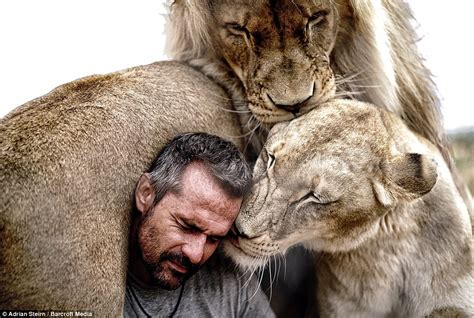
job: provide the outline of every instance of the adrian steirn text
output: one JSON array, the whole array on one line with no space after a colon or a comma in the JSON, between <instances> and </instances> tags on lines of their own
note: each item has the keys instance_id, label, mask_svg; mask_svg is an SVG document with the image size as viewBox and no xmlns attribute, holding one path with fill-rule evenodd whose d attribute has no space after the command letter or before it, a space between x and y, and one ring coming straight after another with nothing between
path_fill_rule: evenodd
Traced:
<instances>
[{"instance_id":1,"label":"adrian steirn text","mask_svg":"<svg viewBox=\"0 0 474 318\"><path fill-rule=\"evenodd\" d=\"M0 318L3 317L94 317L93 312L89 311L52 311L54 310L46 311L23 311L5 310L1 310Z\"/></svg>"}]
</instances>

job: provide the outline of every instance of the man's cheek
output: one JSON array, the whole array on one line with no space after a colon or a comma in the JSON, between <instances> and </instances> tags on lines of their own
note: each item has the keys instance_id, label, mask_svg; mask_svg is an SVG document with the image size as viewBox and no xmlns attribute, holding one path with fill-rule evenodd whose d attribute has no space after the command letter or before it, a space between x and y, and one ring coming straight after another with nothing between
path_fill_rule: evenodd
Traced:
<instances>
[{"instance_id":1,"label":"man's cheek","mask_svg":"<svg viewBox=\"0 0 474 318\"><path fill-rule=\"evenodd\" d=\"M146 262L153 263L158 262L160 258L161 252L161 251L157 242L150 241L145 239L146 240L144 240L140 242L140 246L142 253L143 258Z\"/></svg>"}]
</instances>

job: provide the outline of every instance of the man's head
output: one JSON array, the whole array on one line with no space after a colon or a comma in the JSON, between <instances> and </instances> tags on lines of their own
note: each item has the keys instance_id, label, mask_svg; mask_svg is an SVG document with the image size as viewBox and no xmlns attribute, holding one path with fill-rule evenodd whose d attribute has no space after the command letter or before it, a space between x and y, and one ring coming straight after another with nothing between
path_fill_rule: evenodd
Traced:
<instances>
[{"instance_id":1,"label":"man's head","mask_svg":"<svg viewBox=\"0 0 474 318\"><path fill-rule=\"evenodd\" d=\"M146 274L144 278L150 283L168 289L174 289L180 286L184 280L193 274L213 253L217 247L220 239L226 235L237 216L243 196L251 184L251 172L243 157L234 145L218 137L202 133L179 135L163 148L148 172L141 176L135 194L138 227L135 234Z\"/></svg>"}]
</instances>

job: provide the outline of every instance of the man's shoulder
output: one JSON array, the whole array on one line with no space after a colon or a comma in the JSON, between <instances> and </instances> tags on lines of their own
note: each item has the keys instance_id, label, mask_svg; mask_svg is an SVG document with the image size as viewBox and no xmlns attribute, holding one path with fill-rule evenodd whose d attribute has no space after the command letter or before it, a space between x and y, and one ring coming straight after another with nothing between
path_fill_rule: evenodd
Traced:
<instances>
[{"instance_id":1,"label":"man's shoulder","mask_svg":"<svg viewBox=\"0 0 474 318\"><path fill-rule=\"evenodd\" d=\"M260 288L258 280L250 272L246 272L242 270L219 250L208 260L208 261L199 273L199 277L196 277L196 281L201 285L198 289L208 289L210 296L218 299L226 308L222 308L221 313L229 313L229 317L275 317L267 298Z\"/></svg>"}]
</instances>

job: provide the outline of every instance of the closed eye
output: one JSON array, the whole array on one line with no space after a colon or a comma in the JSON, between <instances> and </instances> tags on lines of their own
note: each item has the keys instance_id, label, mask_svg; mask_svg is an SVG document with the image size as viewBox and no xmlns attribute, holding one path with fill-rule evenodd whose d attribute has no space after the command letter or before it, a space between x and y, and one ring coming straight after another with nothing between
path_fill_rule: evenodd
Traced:
<instances>
[{"instance_id":1,"label":"closed eye","mask_svg":"<svg viewBox=\"0 0 474 318\"><path fill-rule=\"evenodd\" d=\"M182 220L177 221L177 222L183 232L192 234L197 233L204 233L205 231L197 226ZM225 236L215 235L207 235L207 241L213 244L219 243L219 242L225 238Z\"/></svg>"},{"instance_id":2,"label":"closed eye","mask_svg":"<svg viewBox=\"0 0 474 318\"><path fill-rule=\"evenodd\" d=\"M314 192L309 192L301 198L298 201L302 203L309 203L309 202L321 205L326 205L335 202L335 201L328 198L322 196Z\"/></svg>"},{"instance_id":3,"label":"closed eye","mask_svg":"<svg viewBox=\"0 0 474 318\"><path fill-rule=\"evenodd\" d=\"M225 23L225 27L231 34L238 35L248 35L249 33L249 32L245 26L241 25L238 23L227 23L226 25Z\"/></svg>"},{"instance_id":4,"label":"closed eye","mask_svg":"<svg viewBox=\"0 0 474 318\"><path fill-rule=\"evenodd\" d=\"M272 153L268 152L267 170L267 171L271 168L272 168L275 163L275 157Z\"/></svg>"},{"instance_id":5,"label":"closed eye","mask_svg":"<svg viewBox=\"0 0 474 318\"><path fill-rule=\"evenodd\" d=\"M194 233L202 233L203 231L203 230L196 226L192 224L190 224L184 221L179 221L178 223L183 232Z\"/></svg>"},{"instance_id":6,"label":"closed eye","mask_svg":"<svg viewBox=\"0 0 474 318\"><path fill-rule=\"evenodd\" d=\"M276 161L275 157L272 153L268 152L266 148L263 148L260 157L257 161L258 161L258 166L256 165L258 171L259 172L254 175L254 183L258 183L261 180L266 177L268 172L274 165ZM256 169L254 167L254 173Z\"/></svg>"},{"instance_id":7,"label":"closed eye","mask_svg":"<svg viewBox=\"0 0 474 318\"><path fill-rule=\"evenodd\" d=\"M326 16L328 15L328 11L322 10L324 11L319 11L312 15L308 20L308 28L311 28L315 26L322 26L326 21Z\"/></svg>"},{"instance_id":8,"label":"closed eye","mask_svg":"<svg viewBox=\"0 0 474 318\"><path fill-rule=\"evenodd\" d=\"M207 240L212 243L218 243L223 239L222 237L212 236L207 236Z\"/></svg>"},{"instance_id":9,"label":"closed eye","mask_svg":"<svg viewBox=\"0 0 474 318\"><path fill-rule=\"evenodd\" d=\"M184 232L200 232L200 229L192 225L190 225L184 222L178 222L181 228Z\"/></svg>"}]
</instances>

